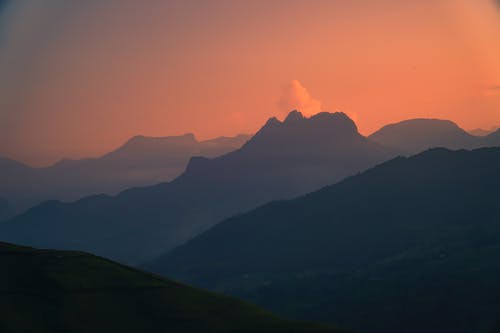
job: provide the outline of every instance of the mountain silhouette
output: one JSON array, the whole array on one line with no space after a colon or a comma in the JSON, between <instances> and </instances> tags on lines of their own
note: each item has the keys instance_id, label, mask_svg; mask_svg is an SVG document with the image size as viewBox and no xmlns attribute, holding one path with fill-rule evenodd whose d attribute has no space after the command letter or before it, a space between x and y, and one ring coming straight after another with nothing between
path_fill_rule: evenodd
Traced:
<instances>
[{"instance_id":1,"label":"mountain silhouette","mask_svg":"<svg viewBox=\"0 0 500 333\"><path fill-rule=\"evenodd\" d=\"M497 129L497 130L484 137L484 145L489 146L500 146L500 129Z\"/></svg>"},{"instance_id":2,"label":"mountain silhouette","mask_svg":"<svg viewBox=\"0 0 500 333\"><path fill-rule=\"evenodd\" d=\"M477 136L486 136L494 132L499 128L497 127L492 127L491 129L488 129L478 128L467 131L472 135Z\"/></svg>"},{"instance_id":3,"label":"mountain silhouette","mask_svg":"<svg viewBox=\"0 0 500 333\"><path fill-rule=\"evenodd\" d=\"M5 333L24 332L176 332L180 333L201 332L283 333L288 332L341 332L329 326L284 320L247 303L191 287L106 260L86 253L49 250L39 250L0 243L0 264L5 268L0 277L0 330Z\"/></svg>"},{"instance_id":4,"label":"mountain silhouette","mask_svg":"<svg viewBox=\"0 0 500 333\"><path fill-rule=\"evenodd\" d=\"M483 137L471 135L454 123L448 120L430 119L412 119L385 126L368 137L370 139L383 145L397 150L401 153L406 155L418 153L430 148L442 147L452 149L472 149L490 146L500 146L500 136L496 137L493 133Z\"/></svg>"},{"instance_id":5,"label":"mountain silhouette","mask_svg":"<svg viewBox=\"0 0 500 333\"><path fill-rule=\"evenodd\" d=\"M361 332L474 332L479 331L490 332L500 314L500 305L496 297L500 292L500 190L500 148L486 148L470 151L454 151L439 147L409 158L398 157L334 185L293 200L271 202L247 213L226 220L148 265L148 269L161 274L166 274L190 283L237 296L296 319L319 320L334 322Z\"/></svg>"},{"instance_id":6,"label":"mountain silhouette","mask_svg":"<svg viewBox=\"0 0 500 333\"><path fill-rule=\"evenodd\" d=\"M33 168L12 160L0 159L0 194L11 202L13 211L19 213L42 201L53 200L73 201L88 195L103 193L114 194L131 187L151 185L172 180L183 172L190 158L196 156L216 157L241 147L250 136L242 135L230 138L224 137L198 142L192 133L180 136L164 137L151 137L137 136L132 138L119 148L98 158L75 160L63 160L50 167L38 168Z\"/></svg>"},{"instance_id":7,"label":"mountain silhouette","mask_svg":"<svg viewBox=\"0 0 500 333\"><path fill-rule=\"evenodd\" d=\"M191 159L184 173L171 182L148 187L127 190L114 197L104 195L89 197L67 204L53 201L44 203L0 225L0 239L30 246L84 250L128 263L136 263L149 260L188 240L226 217L246 211L271 200L290 198L338 181L387 159L393 153L370 141L358 133L356 126L344 113L321 113L310 118L305 118L295 110L282 122L272 117L241 149L213 159L197 157Z\"/></svg>"}]
</instances>

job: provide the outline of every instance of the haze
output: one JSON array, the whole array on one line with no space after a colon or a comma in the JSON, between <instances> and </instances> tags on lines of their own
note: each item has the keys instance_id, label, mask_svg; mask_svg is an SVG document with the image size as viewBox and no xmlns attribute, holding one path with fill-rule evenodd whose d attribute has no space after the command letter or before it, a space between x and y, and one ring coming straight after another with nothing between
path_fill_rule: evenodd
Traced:
<instances>
[{"instance_id":1,"label":"haze","mask_svg":"<svg viewBox=\"0 0 500 333\"><path fill-rule=\"evenodd\" d=\"M355 119L362 133L369 134L384 124L410 118L424 117L449 119L468 129L500 125L500 17L498 8L492 0L428 0L402 1L394 0L314 1L282 0L264 1L165 1L115 0L101 1L26 0L7 2L0 12L0 154L35 165L46 165L65 157L75 158L98 155L114 148L133 135L163 136L194 132L199 139L253 132L270 116L282 116L295 107L306 113L341 110Z\"/></svg>"}]
</instances>

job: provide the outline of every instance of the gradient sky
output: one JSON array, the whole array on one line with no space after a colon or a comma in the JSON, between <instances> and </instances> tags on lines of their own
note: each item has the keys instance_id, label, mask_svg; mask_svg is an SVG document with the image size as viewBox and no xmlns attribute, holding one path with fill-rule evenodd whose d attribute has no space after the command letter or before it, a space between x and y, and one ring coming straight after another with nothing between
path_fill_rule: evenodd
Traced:
<instances>
[{"instance_id":1,"label":"gradient sky","mask_svg":"<svg viewBox=\"0 0 500 333\"><path fill-rule=\"evenodd\" d=\"M74 158L98 155L114 148L133 135L165 136L193 132L201 139L222 135L254 132L271 116L283 117L289 109L298 108L308 115L320 111L344 111L356 120L362 133L368 134L385 124L409 118L426 117L451 119L467 129L500 125L500 9L493 0L337 0L253 0L201 1L127 0L14 0L0 10L0 154L36 165L45 165L66 157Z\"/></svg>"}]
</instances>

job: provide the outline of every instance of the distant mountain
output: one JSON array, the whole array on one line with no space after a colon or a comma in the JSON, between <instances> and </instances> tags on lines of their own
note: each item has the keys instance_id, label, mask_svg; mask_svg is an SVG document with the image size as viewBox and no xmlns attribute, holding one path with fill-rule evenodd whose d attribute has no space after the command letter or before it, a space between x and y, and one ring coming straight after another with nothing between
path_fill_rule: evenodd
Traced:
<instances>
[{"instance_id":1,"label":"distant mountain","mask_svg":"<svg viewBox=\"0 0 500 333\"><path fill-rule=\"evenodd\" d=\"M124 191L116 197L102 196L89 197L73 203L47 202L36 207L23 214L0 225L0 239L34 246L84 250L129 263L136 263L151 259L188 240L226 217L246 211L271 200L289 198L311 191L361 171L392 156L393 152L387 150L359 134L355 125L344 113L321 113L310 118L304 118L301 113L294 111L282 122L272 118L240 149L217 158L192 158L185 173L170 183Z\"/></svg>"},{"instance_id":2,"label":"distant mountain","mask_svg":"<svg viewBox=\"0 0 500 333\"><path fill-rule=\"evenodd\" d=\"M487 146L500 146L500 129L498 129L485 137L484 138L484 145Z\"/></svg>"},{"instance_id":3,"label":"distant mountain","mask_svg":"<svg viewBox=\"0 0 500 333\"><path fill-rule=\"evenodd\" d=\"M49 250L38 250L0 243L0 265L5 268L0 275L0 330L5 333L30 332L172 332L180 333L201 332L283 333L288 332L341 332L329 326L288 321L274 316L252 305L223 296L192 288L188 286L109 261L86 253Z\"/></svg>"},{"instance_id":4,"label":"distant mountain","mask_svg":"<svg viewBox=\"0 0 500 333\"><path fill-rule=\"evenodd\" d=\"M101 157L93 159L71 160L63 160L50 167L40 168L33 168L9 159L0 159L0 194L9 200L14 211L18 213L42 201L55 199L66 201L72 201L89 195L102 193L113 194L131 187L151 185L162 182L169 181L181 174L184 170L192 156L216 157L239 148L250 138L246 134L230 138L224 137L198 142L192 133L181 136L163 137L153 137L135 136L118 149Z\"/></svg>"},{"instance_id":5,"label":"distant mountain","mask_svg":"<svg viewBox=\"0 0 500 333\"><path fill-rule=\"evenodd\" d=\"M293 200L272 202L250 212L227 219L147 266L152 271L173 276L187 282L243 298L292 318L335 322L361 332L430 332L441 333L492 332L496 324L500 329L500 304L497 297L500 291L500 148L485 148L473 151L433 149L409 158L399 157L337 184Z\"/></svg>"},{"instance_id":6,"label":"distant mountain","mask_svg":"<svg viewBox=\"0 0 500 333\"><path fill-rule=\"evenodd\" d=\"M383 145L397 150L401 153L406 154L413 154L418 153L430 148L442 147L452 149L472 149L489 146L500 146L500 135L497 139L490 135L482 137L471 135L449 120L427 119L412 119L382 127L381 129L369 136L370 139Z\"/></svg>"},{"instance_id":7,"label":"distant mountain","mask_svg":"<svg viewBox=\"0 0 500 333\"><path fill-rule=\"evenodd\" d=\"M475 128L477 129L469 130L468 133L475 136L485 136L491 133L492 132L481 128Z\"/></svg>"},{"instance_id":8,"label":"distant mountain","mask_svg":"<svg viewBox=\"0 0 500 333\"><path fill-rule=\"evenodd\" d=\"M471 130L467 131L471 134L475 136L486 136L494 132L500 128L496 127L493 127L490 129L486 129L478 128Z\"/></svg>"}]
</instances>

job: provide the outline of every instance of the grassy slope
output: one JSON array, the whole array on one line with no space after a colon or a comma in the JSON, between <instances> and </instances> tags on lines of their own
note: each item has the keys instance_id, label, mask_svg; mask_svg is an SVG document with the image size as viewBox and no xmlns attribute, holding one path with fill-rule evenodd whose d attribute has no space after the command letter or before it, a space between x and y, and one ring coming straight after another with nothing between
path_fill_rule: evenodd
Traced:
<instances>
[{"instance_id":1,"label":"grassy slope","mask_svg":"<svg viewBox=\"0 0 500 333\"><path fill-rule=\"evenodd\" d=\"M0 264L3 269L0 275L0 332L338 332L328 327L286 321L276 317L254 306L226 297L196 289L124 266L86 253L49 250L39 250L0 243Z\"/></svg>"},{"instance_id":2,"label":"grassy slope","mask_svg":"<svg viewBox=\"0 0 500 333\"><path fill-rule=\"evenodd\" d=\"M294 318L322 321L333 321L341 325L348 325L360 332L440 332L495 333L500 331L500 303L497 298L500 293L500 244L471 247L454 244L446 248L440 247L407 252L379 263L349 273L332 275L327 272L310 272L306 275L290 277L268 285L231 290L229 293Z\"/></svg>"}]
</instances>

